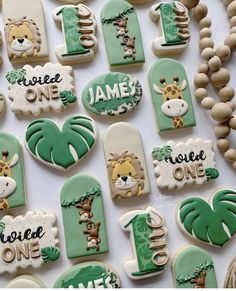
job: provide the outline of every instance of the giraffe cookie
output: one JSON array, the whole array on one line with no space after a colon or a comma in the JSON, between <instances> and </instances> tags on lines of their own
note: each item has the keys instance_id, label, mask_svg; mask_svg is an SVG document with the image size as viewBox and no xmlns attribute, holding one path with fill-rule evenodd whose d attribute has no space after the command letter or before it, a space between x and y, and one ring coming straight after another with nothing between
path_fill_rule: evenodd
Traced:
<instances>
[{"instance_id":1,"label":"giraffe cookie","mask_svg":"<svg viewBox=\"0 0 236 291\"><path fill-rule=\"evenodd\" d=\"M109 64L111 68L143 64L145 60L139 24L136 12L133 6L124 0L111 0L106 3L101 12L101 18L103 33Z\"/></svg>"},{"instance_id":2,"label":"giraffe cookie","mask_svg":"<svg viewBox=\"0 0 236 291\"><path fill-rule=\"evenodd\" d=\"M176 143L172 141L168 141L166 145L162 147L157 147L153 149L152 153L155 170L155 174L157 177L157 185L161 188L167 188L170 190L177 188L179 189L189 184L195 184L200 185L206 182L219 177L219 173L216 167L215 158L215 154L213 150L213 143L209 140L195 139L197 140L190 139L185 143L182 142Z\"/></svg>"},{"instance_id":3,"label":"giraffe cookie","mask_svg":"<svg viewBox=\"0 0 236 291\"><path fill-rule=\"evenodd\" d=\"M188 10L180 1L174 1L169 3L163 2L155 4L151 7L150 15L151 19L155 22L160 22L161 36L157 38L153 41L152 48L153 52L158 56L167 55L171 55L180 54L187 46L190 39L190 34L188 26L189 24L189 17Z\"/></svg>"},{"instance_id":4,"label":"giraffe cookie","mask_svg":"<svg viewBox=\"0 0 236 291\"><path fill-rule=\"evenodd\" d=\"M2 7L3 17L5 25L5 36L7 47L9 60L13 63L27 63L35 61L44 61L48 59L48 51L46 31L45 23L44 18L44 13L42 5L41 0L26 0L22 1L16 0L2 0Z\"/></svg>"},{"instance_id":5,"label":"giraffe cookie","mask_svg":"<svg viewBox=\"0 0 236 291\"><path fill-rule=\"evenodd\" d=\"M144 210L136 210L130 211L120 217L119 222L123 231L130 232L130 238L132 243L133 253L133 258L125 260L124 265L125 270L129 278L136 280L157 275L163 272L169 259L169 255L166 238L167 230L164 224L164 219L160 213L153 207L148 207Z\"/></svg>"},{"instance_id":6,"label":"giraffe cookie","mask_svg":"<svg viewBox=\"0 0 236 291\"><path fill-rule=\"evenodd\" d=\"M215 275L214 263L210 255L204 250L198 247L191 245L189 245L180 250L175 256L172 262L172 268L175 287L176 288L217 288L216 273Z\"/></svg>"},{"instance_id":7,"label":"giraffe cookie","mask_svg":"<svg viewBox=\"0 0 236 291\"><path fill-rule=\"evenodd\" d=\"M67 257L70 258L74 258L103 253L108 251L107 237L103 204L101 185L93 177L86 175L75 175L70 178L63 186L61 190L61 205L63 217L64 229L66 243Z\"/></svg>"},{"instance_id":8,"label":"giraffe cookie","mask_svg":"<svg viewBox=\"0 0 236 291\"><path fill-rule=\"evenodd\" d=\"M163 59L156 62L151 68L149 72L149 82L153 105L157 123L160 132L170 130L182 128L195 126L195 117L194 112L188 80L184 67L178 62L174 60L170 59Z\"/></svg>"},{"instance_id":9,"label":"giraffe cookie","mask_svg":"<svg viewBox=\"0 0 236 291\"><path fill-rule=\"evenodd\" d=\"M1 154L0 163L0 210L17 207L25 205L25 197L24 174L24 167L23 163L22 149L20 144L18 140L13 136L7 133L2 132L0 135L0 156Z\"/></svg>"},{"instance_id":10,"label":"giraffe cookie","mask_svg":"<svg viewBox=\"0 0 236 291\"><path fill-rule=\"evenodd\" d=\"M53 11L53 18L57 25L63 26L64 41L65 43L57 47L56 48L56 54L58 61L64 64L72 64L90 61L94 58L97 48L97 38L95 37L96 29L96 23L95 16L91 9L83 4L76 5L67 5L61 6L57 8Z\"/></svg>"}]
</instances>

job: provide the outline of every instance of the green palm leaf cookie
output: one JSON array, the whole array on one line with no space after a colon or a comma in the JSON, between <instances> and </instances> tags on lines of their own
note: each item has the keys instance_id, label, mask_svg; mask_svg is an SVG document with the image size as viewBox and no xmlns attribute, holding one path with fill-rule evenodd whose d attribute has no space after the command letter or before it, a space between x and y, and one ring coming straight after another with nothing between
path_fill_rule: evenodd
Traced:
<instances>
[{"instance_id":1,"label":"green palm leaf cookie","mask_svg":"<svg viewBox=\"0 0 236 291\"><path fill-rule=\"evenodd\" d=\"M41 255L44 263L46 263L50 261L56 261L60 256L60 250L56 247L46 247L41 249Z\"/></svg>"},{"instance_id":2,"label":"green palm leaf cookie","mask_svg":"<svg viewBox=\"0 0 236 291\"><path fill-rule=\"evenodd\" d=\"M77 99L76 95L71 91L61 91L60 94L60 98L64 105L65 106L69 104L70 104L74 103Z\"/></svg>"},{"instance_id":3,"label":"green palm leaf cookie","mask_svg":"<svg viewBox=\"0 0 236 291\"><path fill-rule=\"evenodd\" d=\"M236 232L236 192L232 190L225 189L215 193L212 197L209 203L202 199L197 197L191 197L184 200L181 204L179 208L179 218L181 226L188 234L199 240L212 245L218 246L222 246L231 239L231 238Z\"/></svg>"},{"instance_id":4,"label":"green palm leaf cookie","mask_svg":"<svg viewBox=\"0 0 236 291\"><path fill-rule=\"evenodd\" d=\"M26 70L24 69L18 69L14 71L12 71L7 73L6 76L7 81L11 84L15 84L15 83L24 79L26 75Z\"/></svg>"},{"instance_id":5,"label":"green palm leaf cookie","mask_svg":"<svg viewBox=\"0 0 236 291\"><path fill-rule=\"evenodd\" d=\"M77 115L67 119L61 129L59 129L56 123L49 119L36 119L27 128L25 136L27 147L31 154L43 162L60 169L68 169L82 159L85 155L89 153L96 141L96 127L94 122L91 118L81 115Z\"/></svg>"},{"instance_id":6,"label":"green palm leaf cookie","mask_svg":"<svg viewBox=\"0 0 236 291\"><path fill-rule=\"evenodd\" d=\"M172 150L171 146L167 145L166 146L155 148L153 149L152 153L153 157L157 159L159 161L161 161L171 156Z\"/></svg>"}]
</instances>

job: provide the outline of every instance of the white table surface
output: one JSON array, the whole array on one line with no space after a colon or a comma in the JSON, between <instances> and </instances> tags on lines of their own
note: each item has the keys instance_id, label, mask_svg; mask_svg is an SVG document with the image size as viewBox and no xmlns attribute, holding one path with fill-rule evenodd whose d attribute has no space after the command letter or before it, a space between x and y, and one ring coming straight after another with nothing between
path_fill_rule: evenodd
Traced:
<instances>
[{"instance_id":1,"label":"white table surface","mask_svg":"<svg viewBox=\"0 0 236 291\"><path fill-rule=\"evenodd\" d=\"M51 287L59 275L74 264L87 260L88 258L69 261L66 257L61 211L59 197L60 189L67 178L77 173L87 173L95 177L101 182L103 191L109 243L110 253L90 257L91 260L99 260L110 263L118 272L120 276L122 287L153 287L157 288L166 287L173 287L171 268L171 260L176 251L182 247L192 242L182 234L177 226L175 216L176 206L179 201L192 195L197 195L206 198L217 190L223 188L229 188L236 189L235 172L224 160L216 148L217 165L221 175L219 179L200 187L193 186L177 192L161 191L157 188L152 165L151 152L153 147L163 144L171 139L175 141L184 141L191 138L215 139L212 126L208 113L202 110L193 97L197 126L193 128L164 134L160 136L157 132L147 80L148 71L157 58L152 52L151 47L152 40L159 34L157 25L151 21L148 14L151 6L156 2L145 5L136 6L140 22L146 59L145 65L139 69L124 69L123 71L132 74L141 81L144 91L144 98L133 113L116 120L131 123L140 129L143 139L152 193L147 198L125 200L114 203L110 198L106 168L103 152L101 139L105 130L116 119L103 120L99 119L97 123L99 131L99 139L93 152L80 163L68 172L59 172L52 169L35 160L24 148L25 171L27 195L27 203L26 207L10 210L6 213L23 214L28 210L50 210L56 213L58 218L60 245L62 252L61 258L57 263L53 263L36 270L31 269L19 271L17 274L27 273L36 275L45 282L47 286ZM130 209L145 208L148 204L157 207L164 215L168 229L168 245L171 255L170 261L165 271L162 275L143 280L132 281L126 276L121 261L132 254L129 236L122 232L118 224L119 216ZM48 113L40 116L52 118L61 124L70 115L79 113L87 114L81 103L81 93L87 82L98 75L109 71L101 29L100 17L100 10L107 0L88 0L84 2L95 12L98 24L98 37L99 49L93 62L84 65L74 66L77 93L79 101L77 106L61 114L52 114ZM194 243L210 252L214 260L219 288L223 286L223 282L229 265L236 252L236 236L223 248L212 248L200 243ZM197 23L192 19L190 26L192 38L188 47L179 59L186 68L190 83L192 92L194 92L193 79L200 61L198 48L199 34ZM213 24L213 37L217 45L221 44L228 33L228 22L223 1L217 0L213 1L203 0L208 5ZM56 62L54 48L63 42L62 32L54 24L51 14L53 9L60 5L56 0L43 0L46 20L51 62ZM32 118L23 116L18 118L10 111L9 100L8 102L7 112L0 122L0 130L12 132L23 144L26 127ZM12 67L7 57L6 47L3 48L4 64L0 70L0 89L7 95L7 83L4 76ZM236 83L236 55L226 64L231 73L231 86ZM6 286L4 285L16 275L2 274L0 278L0 287ZM3 30L2 18L0 18L0 25Z\"/></svg>"}]
</instances>

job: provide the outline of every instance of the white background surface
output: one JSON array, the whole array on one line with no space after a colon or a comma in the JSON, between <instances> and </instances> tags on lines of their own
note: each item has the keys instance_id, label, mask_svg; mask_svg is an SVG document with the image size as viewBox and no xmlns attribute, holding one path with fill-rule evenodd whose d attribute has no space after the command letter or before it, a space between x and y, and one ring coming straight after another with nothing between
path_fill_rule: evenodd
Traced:
<instances>
[{"instance_id":1,"label":"white background surface","mask_svg":"<svg viewBox=\"0 0 236 291\"><path fill-rule=\"evenodd\" d=\"M175 213L177 203L188 196L197 195L206 199L217 190L223 188L229 188L236 189L235 180L235 172L230 165L226 164L220 153L216 150L217 165L221 175L219 180L211 182L201 187L192 186L180 191L170 193L166 191L160 192L157 188L153 171L151 153L153 146L160 146L170 139L177 141L200 137L204 139L210 139L215 140L211 122L207 112L203 111L193 98L197 122L197 126L193 129L188 129L164 134L160 136L157 132L147 80L148 70L157 59L151 51L151 45L153 38L157 36L159 32L156 24L151 21L148 14L151 6L156 2L146 5L136 6L141 26L146 62L143 68L135 69L124 69L123 71L132 74L141 81L144 91L144 97L136 110L131 114L117 120L129 122L140 129L143 139L152 193L147 197L113 202L110 197L106 168L102 147L102 137L105 129L116 120L110 119L106 121L99 119L97 123L99 134L99 139L92 153L86 157L83 161L68 172L63 173L52 169L35 160L24 148L25 171L27 195L27 206L19 209L12 209L7 212L15 215L24 213L28 210L50 210L56 213L58 218L60 243L62 254L59 261L48 265L41 269L35 270L31 269L19 271L17 274L29 273L37 276L45 282L47 286L51 287L59 275L74 264L88 259L88 258L69 261L66 257L62 220L59 197L60 189L67 178L77 173L87 173L95 177L101 182L103 191L109 243L110 253L97 256L91 256L91 260L99 260L110 263L118 272L120 276L122 287L153 287L157 288L166 287L173 287L173 283L171 271L171 260L176 251L187 244L191 244L190 240L181 233L176 224ZM129 237L121 231L117 221L120 215L131 209L144 208L148 205L154 206L163 213L169 231L168 236L168 246L171 254L170 261L165 272L161 275L144 280L132 281L126 275L122 266L122 261L132 253ZM80 66L74 66L78 99L78 106L70 109L61 114L45 114L41 116L52 118L62 124L68 116L79 113L87 114L80 100L82 90L88 81L100 74L107 73L108 69L100 22L100 10L107 0L88 0L84 2L95 12L98 24L98 34L99 50L93 62ZM236 236L223 248L212 248L200 243L194 243L210 252L214 260L218 282L218 286L222 288L227 269L235 253ZM193 93L193 78L200 62L198 46L199 36L197 23L193 19L190 26L192 38L190 44L179 60L185 65ZM228 33L228 22L223 1L216 1L203 0L209 5L210 15L213 20L213 37L217 45L221 44ZM57 28L52 19L51 12L61 3L51 0L43 0L46 19L50 53L50 61L56 62L54 51L55 46L63 42L62 32ZM23 144L25 129L32 118L23 116L18 118L10 111L9 100L7 112L0 122L0 129L14 134ZM8 60L5 46L3 50L4 64L0 70L1 74L0 89L7 95L7 83L4 77L7 71L12 70L12 67ZM236 84L236 55L230 61L227 67L232 74L231 85ZM15 275L2 274L0 278L0 288L6 285Z\"/></svg>"}]
</instances>

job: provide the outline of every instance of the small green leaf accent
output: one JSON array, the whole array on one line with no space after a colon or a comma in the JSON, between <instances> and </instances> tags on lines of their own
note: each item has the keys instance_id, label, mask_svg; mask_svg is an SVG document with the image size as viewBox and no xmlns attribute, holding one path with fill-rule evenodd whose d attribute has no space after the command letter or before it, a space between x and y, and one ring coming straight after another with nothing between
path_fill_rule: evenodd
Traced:
<instances>
[{"instance_id":1,"label":"small green leaf accent","mask_svg":"<svg viewBox=\"0 0 236 291\"><path fill-rule=\"evenodd\" d=\"M155 148L153 149L152 153L153 157L157 159L159 161L161 161L171 156L172 150L171 146L167 145L166 146Z\"/></svg>"},{"instance_id":2,"label":"small green leaf accent","mask_svg":"<svg viewBox=\"0 0 236 291\"><path fill-rule=\"evenodd\" d=\"M122 12L117 15L115 15L109 18L105 18L105 17L101 19L101 21L103 25L106 24L112 24L113 22L118 20L119 19L123 18L123 17L128 15L134 13L135 10L134 7L128 7L126 8L125 8L123 12Z\"/></svg>"},{"instance_id":3,"label":"small green leaf accent","mask_svg":"<svg viewBox=\"0 0 236 291\"><path fill-rule=\"evenodd\" d=\"M46 263L50 261L56 261L60 256L60 250L56 247L52 247L53 246L49 247L46 247L41 249L41 255L44 263Z\"/></svg>"},{"instance_id":4,"label":"small green leaf accent","mask_svg":"<svg viewBox=\"0 0 236 291\"><path fill-rule=\"evenodd\" d=\"M17 70L8 72L6 75L6 77L7 81L11 84L15 84L15 83L24 79L26 75L26 70L24 69L19 69Z\"/></svg>"},{"instance_id":5,"label":"small green leaf accent","mask_svg":"<svg viewBox=\"0 0 236 291\"><path fill-rule=\"evenodd\" d=\"M4 222L0 222L0 234L2 234L4 232L5 228L5 223Z\"/></svg>"},{"instance_id":6,"label":"small green leaf accent","mask_svg":"<svg viewBox=\"0 0 236 291\"><path fill-rule=\"evenodd\" d=\"M207 181L211 180L216 179L219 177L219 171L215 168L206 168L205 170L205 174L207 178Z\"/></svg>"},{"instance_id":7,"label":"small green leaf accent","mask_svg":"<svg viewBox=\"0 0 236 291\"><path fill-rule=\"evenodd\" d=\"M71 91L68 91L64 90L66 91L61 91L59 97L60 95L60 98L62 102L64 105L65 107L68 104L74 103L77 99L76 95Z\"/></svg>"}]
</instances>

